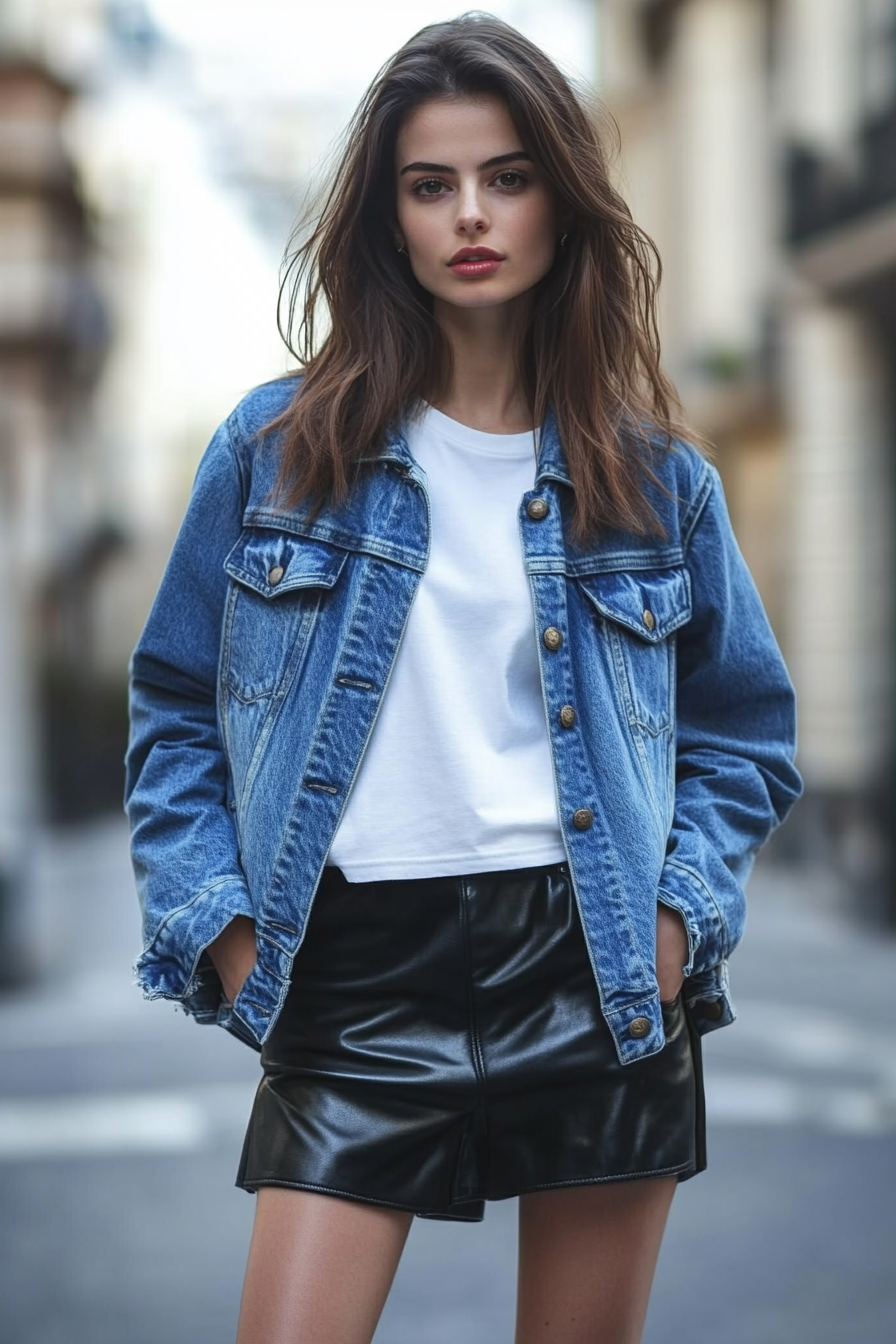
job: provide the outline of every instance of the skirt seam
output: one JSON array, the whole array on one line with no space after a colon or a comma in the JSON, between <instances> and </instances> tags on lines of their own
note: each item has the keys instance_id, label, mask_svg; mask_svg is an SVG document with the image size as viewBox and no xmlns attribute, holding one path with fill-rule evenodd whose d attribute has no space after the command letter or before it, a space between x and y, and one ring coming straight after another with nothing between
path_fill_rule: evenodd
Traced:
<instances>
[{"instance_id":1,"label":"skirt seam","mask_svg":"<svg viewBox=\"0 0 896 1344\"><path fill-rule=\"evenodd\" d=\"M259 1187L270 1186L326 1194L414 1215L449 1217L452 1207L516 1198L541 1191L599 1184L619 1183L630 1180L659 1178L696 1170L693 1161L668 1167L615 1175L590 1176L537 1184L501 1195L488 1195L480 1193L468 1193L465 1197L450 1201L444 1213L425 1206L415 1206L397 1201L391 1201L312 1182L301 1182L275 1178L266 1178L255 1181L236 1181L237 1186L249 1192L255 1192Z\"/></svg>"},{"instance_id":2,"label":"skirt seam","mask_svg":"<svg viewBox=\"0 0 896 1344\"><path fill-rule=\"evenodd\" d=\"M677 1175L682 1172L694 1169L695 1164L690 1161L667 1167L635 1172L581 1177L532 1185L504 1196L484 1196L488 1199L513 1198L543 1190L556 1189L573 1186L622 1182L629 1180L646 1179Z\"/></svg>"},{"instance_id":3,"label":"skirt seam","mask_svg":"<svg viewBox=\"0 0 896 1344\"><path fill-rule=\"evenodd\" d=\"M415 1215L433 1213L430 1208L392 1201L307 1181L291 1181L283 1179L266 1177L261 1179L236 1182L237 1187L253 1194L258 1188L269 1186L292 1189L314 1193L320 1193ZM459 1204L480 1202L482 1197L473 1196L467 1199L455 1201Z\"/></svg>"}]
</instances>

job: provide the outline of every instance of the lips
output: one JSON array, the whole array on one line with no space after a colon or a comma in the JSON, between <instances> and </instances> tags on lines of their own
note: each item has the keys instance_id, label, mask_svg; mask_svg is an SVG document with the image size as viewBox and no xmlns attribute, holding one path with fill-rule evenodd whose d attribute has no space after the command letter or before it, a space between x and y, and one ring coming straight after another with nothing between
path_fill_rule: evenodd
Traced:
<instances>
[{"instance_id":1,"label":"lips","mask_svg":"<svg viewBox=\"0 0 896 1344\"><path fill-rule=\"evenodd\" d=\"M503 255L487 247L468 246L458 250L447 264L454 276L466 282L489 277L497 272L505 259Z\"/></svg>"},{"instance_id":2,"label":"lips","mask_svg":"<svg viewBox=\"0 0 896 1344\"><path fill-rule=\"evenodd\" d=\"M465 247L458 250L448 262L449 266L473 262L498 262L504 259L501 254L487 247Z\"/></svg>"}]
</instances>

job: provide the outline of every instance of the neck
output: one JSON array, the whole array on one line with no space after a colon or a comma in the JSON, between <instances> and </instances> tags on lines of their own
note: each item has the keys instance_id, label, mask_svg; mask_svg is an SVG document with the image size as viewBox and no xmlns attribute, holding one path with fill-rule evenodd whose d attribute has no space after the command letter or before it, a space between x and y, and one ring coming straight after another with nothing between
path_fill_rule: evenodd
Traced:
<instances>
[{"instance_id":1,"label":"neck","mask_svg":"<svg viewBox=\"0 0 896 1344\"><path fill-rule=\"evenodd\" d=\"M449 344L452 357L452 372L450 383L434 403L441 412L473 428L492 433L522 433L532 428L532 415L521 374L519 356L525 311L519 304L507 304L485 309L462 309L437 302L434 308L434 316Z\"/></svg>"}]
</instances>

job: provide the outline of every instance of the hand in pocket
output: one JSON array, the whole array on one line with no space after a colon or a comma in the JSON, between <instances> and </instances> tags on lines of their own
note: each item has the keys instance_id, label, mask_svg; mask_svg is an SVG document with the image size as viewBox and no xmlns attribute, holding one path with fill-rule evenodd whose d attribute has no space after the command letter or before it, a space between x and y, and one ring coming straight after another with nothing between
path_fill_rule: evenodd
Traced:
<instances>
[{"instance_id":1,"label":"hand in pocket","mask_svg":"<svg viewBox=\"0 0 896 1344\"><path fill-rule=\"evenodd\" d=\"M255 964L257 957L254 920L246 916L239 915L234 917L207 949L213 963L220 977L225 996L232 1005Z\"/></svg>"},{"instance_id":2,"label":"hand in pocket","mask_svg":"<svg viewBox=\"0 0 896 1344\"><path fill-rule=\"evenodd\" d=\"M682 917L674 910L659 903L657 910L656 955L656 972L661 1002L669 1002L677 996L683 985L683 968L688 963L689 945L687 931Z\"/></svg>"}]
</instances>

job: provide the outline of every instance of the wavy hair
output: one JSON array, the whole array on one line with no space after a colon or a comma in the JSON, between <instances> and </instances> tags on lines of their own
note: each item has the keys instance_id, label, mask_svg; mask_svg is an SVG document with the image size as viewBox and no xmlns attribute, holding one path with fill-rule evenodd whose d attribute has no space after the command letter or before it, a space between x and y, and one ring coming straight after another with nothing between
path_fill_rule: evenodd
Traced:
<instances>
[{"instance_id":1,"label":"wavy hair","mask_svg":"<svg viewBox=\"0 0 896 1344\"><path fill-rule=\"evenodd\" d=\"M382 449L389 433L420 399L433 400L450 379L450 350L432 314L432 301L395 247L396 190L394 158L399 127L414 108L431 99L497 94L504 101L526 149L540 165L552 187L569 240L535 290L521 349L525 389L536 425L552 406L574 487L573 537L580 542L612 527L643 535L662 531L647 495L652 456L681 432L676 391L661 368L655 303L661 270L658 253L610 182L608 158L595 114L553 62L518 31L492 16L472 13L422 29L388 61L370 86L348 127L343 151L322 201L296 233L284 268L279 330L305 375L291 404L269 428L282 433L283 453L278 484L290 506L304 502L313 516L326 501L337 502L351 489L363 462Z\"/></svg>"}]
</instances>

